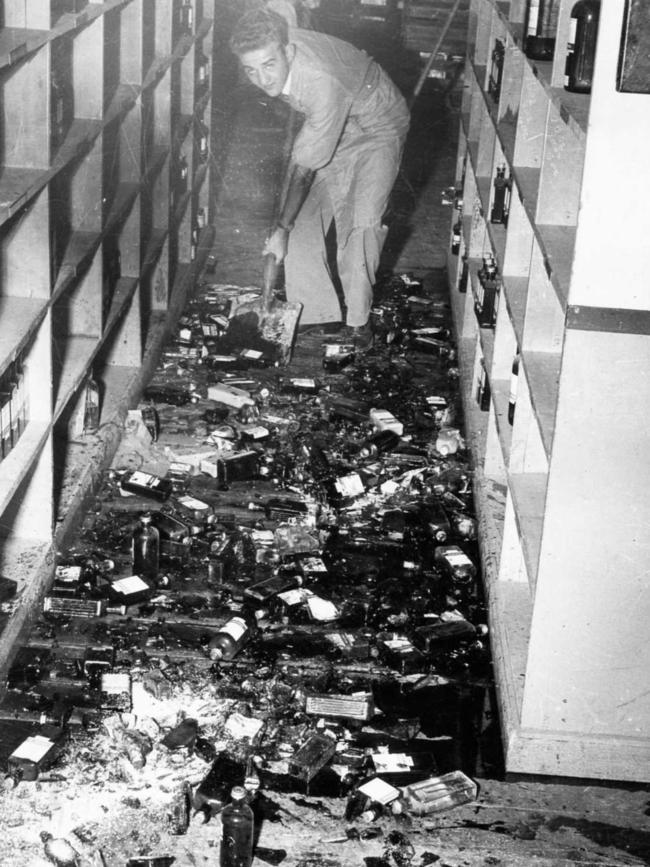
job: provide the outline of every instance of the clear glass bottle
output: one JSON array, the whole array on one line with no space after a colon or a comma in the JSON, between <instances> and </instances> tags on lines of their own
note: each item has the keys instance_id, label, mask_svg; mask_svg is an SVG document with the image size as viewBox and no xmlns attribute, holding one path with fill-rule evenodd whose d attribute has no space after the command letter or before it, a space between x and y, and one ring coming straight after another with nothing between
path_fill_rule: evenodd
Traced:
<instances>
[{"instance_id":1,"label":"clear glass bottle","mask_svg":"<svg viewBox=\"0 0 650 867\"><path fill-rule=\"evenodd\" d=\"M254 820L253 811L246 802L246 790L240 786L235 786L231 792L231 802L222 810L222 839L220 853L220 867L250 867L253 856L253 842Z\"/></svg>"},{"instance_id":2,"label":"clear glass bottle","mask_svg":"<svg viewBox=\"0 0 650 867\"><path fill-rule=\"evenodd\" d=\"M133 571L135 575L156 579L159 571L160 534L158 530L152 523L152 515L148 513L141 516L139 524L134 531L132 539L132 557Z\"/></svg>"}]
</instances>

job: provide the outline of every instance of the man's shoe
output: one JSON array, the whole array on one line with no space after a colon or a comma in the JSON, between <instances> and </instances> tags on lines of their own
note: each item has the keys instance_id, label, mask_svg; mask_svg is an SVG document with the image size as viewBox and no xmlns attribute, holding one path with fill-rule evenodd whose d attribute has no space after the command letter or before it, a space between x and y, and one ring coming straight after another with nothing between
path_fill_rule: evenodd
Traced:
<instances>
[{"instance_id":1,"label":"man's shoe","mask_svg":"<svg viewBox=\"0 0 650 867\"><path fill-rule=\"evenodd\" d=\"M365 325L359 326L346 326L346 340L352 343L357 352L365 352L372 348L374 340L374 336L371 324L369 320Z\"/></svg>"}]
</instances>

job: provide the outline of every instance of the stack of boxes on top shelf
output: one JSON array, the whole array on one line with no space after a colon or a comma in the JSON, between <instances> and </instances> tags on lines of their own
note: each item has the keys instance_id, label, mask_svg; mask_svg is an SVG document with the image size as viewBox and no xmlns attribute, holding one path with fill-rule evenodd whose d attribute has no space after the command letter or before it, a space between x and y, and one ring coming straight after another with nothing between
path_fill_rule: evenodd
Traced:
<instances>
[{"instance_id":1,"label":"stack of boxes on top shelf","mask_svg":"<svg viewBox=\"0 0 650 867\"><path fill-rule=\"evenodd\" d=\"M627 646L650 653L640 618L632 614L646 574L642 556L627 557L623 579L611 560L612 549L629 551L648 538L650 499L635 457L650 444L633 417L641 395L648 392L647 377L637 378L649 358L648 300L638 289L639 268L650 266L645 253L643 266L628 252L628 240L617 216L602 210L599 192L612 162L600 145L613 136L620 149L620 183L625 189L631 165L639 179L648 180L647 162L630 143L646 138L650 124L642 110L646 95L624 70L624 49L634 13L592 0L529 0L525 3L472 0L457 170L458 190L449 262L469 439L481 478L477 500L483 528L482 548L495 644L495 656L507 770L568 776L647 780L650 774L647 734L650 703L641 686L641 667L627 665ZM626 192L622 212L643 216L633 194ZM603 271L597 251L606 249L613 266ZM606 671L619 671L614 692Z\"/></svg>"}]
</instances>

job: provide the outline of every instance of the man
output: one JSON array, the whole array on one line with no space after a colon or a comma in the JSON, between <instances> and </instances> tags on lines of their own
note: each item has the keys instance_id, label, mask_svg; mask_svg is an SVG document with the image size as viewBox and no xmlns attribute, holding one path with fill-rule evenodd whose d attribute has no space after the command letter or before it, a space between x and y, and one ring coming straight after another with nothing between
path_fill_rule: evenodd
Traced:
<instances>
[{"instance_id":1,"label":"man","mask_svg":"<svg viewBox=\"0 0 650 867\"><path fill-rule=\"evenodd\" d=\"M397 173L409 120L406 102L388 76L366 53L341 40L319 33L289 28L284 18L267 9L255 9L244 15L236 25L230 43L248 78L269 96L286 98L294 109L304 114L304 123L294 141L280 215L263 251L284 262L287 299L303 303L301 325L335 325L343 316L326 258L325 237L333 219L336 231L338 272L345 298L345 339L352 340L360 351L372 346L370 315L375 275L387 230L381 221Z\"/></svg>"}]
</instances>

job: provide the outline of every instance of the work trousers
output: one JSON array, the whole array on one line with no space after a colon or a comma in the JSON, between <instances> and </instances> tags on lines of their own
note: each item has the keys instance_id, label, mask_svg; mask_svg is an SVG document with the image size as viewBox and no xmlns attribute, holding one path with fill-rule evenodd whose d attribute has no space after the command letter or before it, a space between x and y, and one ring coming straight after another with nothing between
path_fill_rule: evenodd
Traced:
<instances>
[{"instance_id":1,"label":"work trousers","mask_svg":"<svg viewBox=\"0 0 650 867\"><path fill-rule=\"evenodd\" d=\"M369 320L375 277L387 232L382 220L398 171L408 120L403 111L394 125L367 131L362 130L353 118L349 120L334 157L328 165L316 173L312 186L290 234L285 265L286 294L289 301L302 303L303 307L300 324L326 323L343 319L349 326L362 326ZM344 311L341 307L328 264L325 239L333 220L335 225L337 244L337 268L344 295Z\"/></svg>"}]
</instances>

